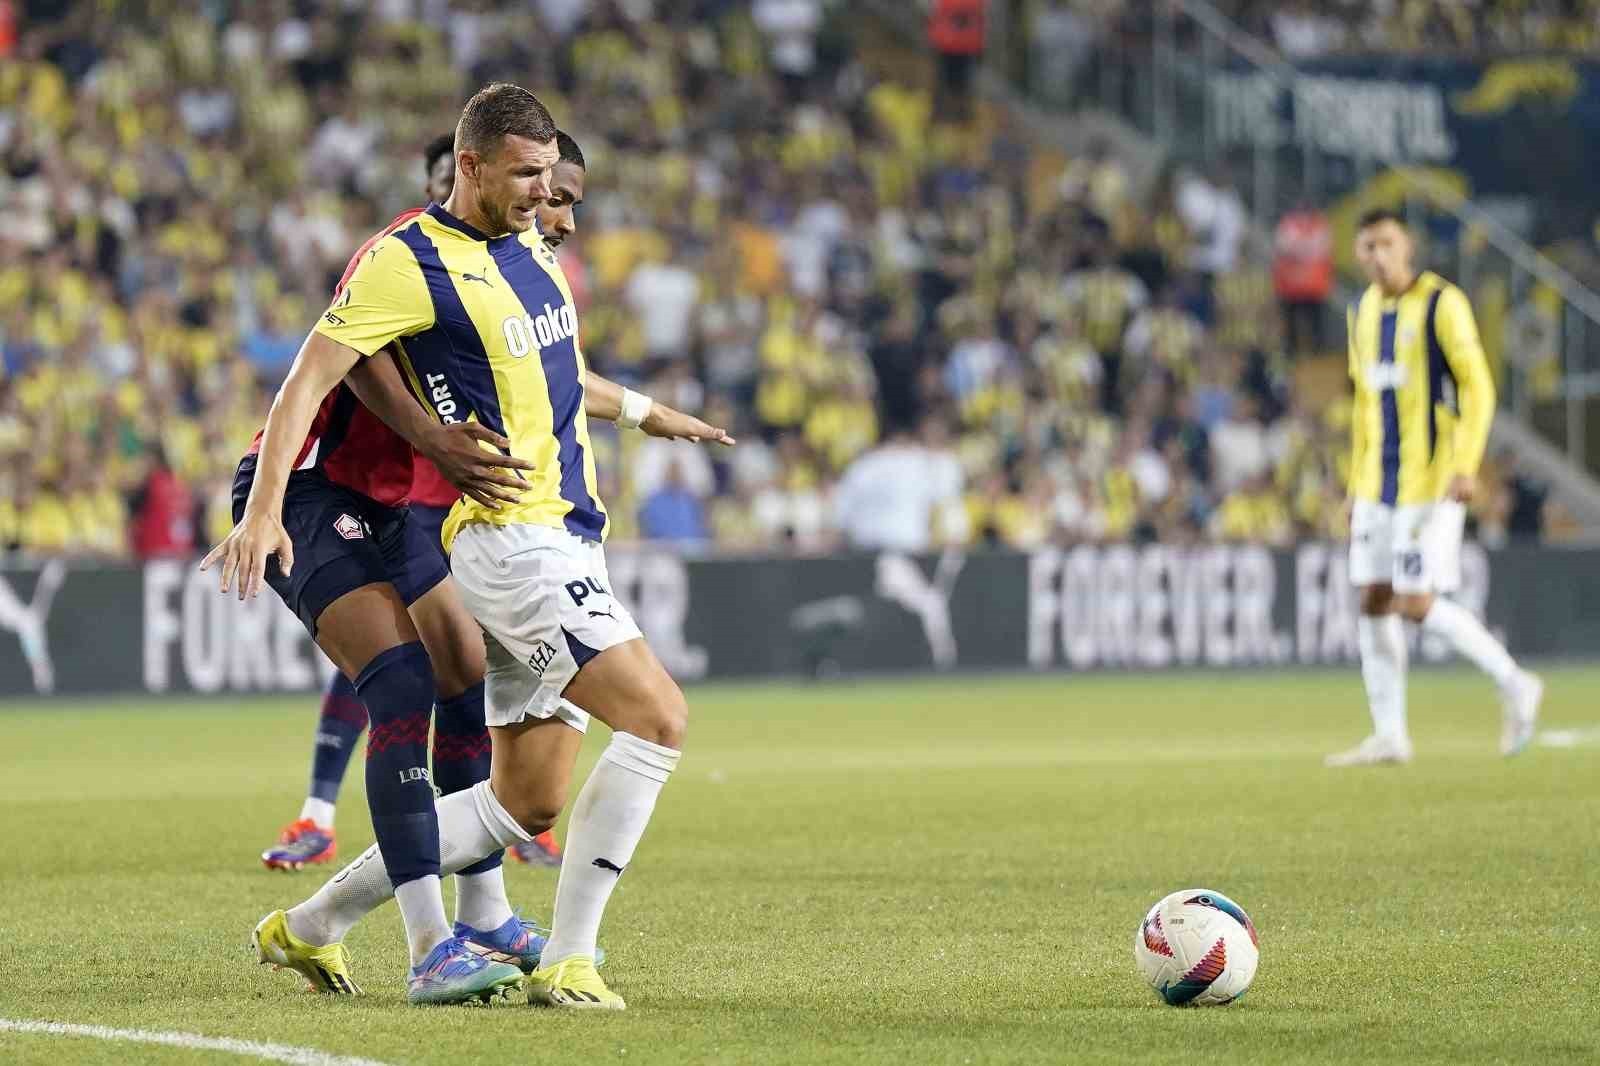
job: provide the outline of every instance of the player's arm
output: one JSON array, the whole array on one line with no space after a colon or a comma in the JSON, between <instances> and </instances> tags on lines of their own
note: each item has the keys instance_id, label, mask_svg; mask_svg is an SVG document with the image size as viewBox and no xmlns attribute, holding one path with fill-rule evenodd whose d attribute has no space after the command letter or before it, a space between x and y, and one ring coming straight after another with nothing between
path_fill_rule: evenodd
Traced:
<instances>
[{"instance_id":1,"label":"player's arm","mask_svg":"<svg viewBox=\"0 0 1600 1066\"><path fill-rule=\"evenodd\" d=\"M259 595L268 556L276 554L281 571L288 575L293 565L292 545L281 521L283 499L295 456L306 438L322 400L362 358L373 354L395 339L422 331L433 324L432 302L415 257L398 239L390 237L374 245L320 319L298 354L269 412L251 491L239 524L202 561L201 570L220 562L222 591L236 578L239 597Z\"/></svg>"},{"instance_id":2,"label":"player's arm","mask_svg":"<svg viewBox=\"0 0 1600 1066\"><path fill-rule=\"evenodd\" d=\"M200 565L201 571L221 562L221 590L226 594L236 576L239 599L259 594L268 555L277 554L280 570L287 576L293 567L293 548L281 520L284 493L294 460L309 431L321 402L362 356L358 351L313 331L299 351L269 410L259 451L253 483L241 519L228 536L207 555Z\"/></svg>"},{"instance_id":3,"label":"player's arm","mask_svg":"<svg viewBox=\"0 0 1600 1066\"><path fill-rule=\"evenodd\" d=\"M1460 502L1469 502L1475 490L1477 476L1487 445L1496 403L1496 388L1468 300L1460 289L1450 286L1441 293L1435 319L1436 335L1456 383L1459 416L1456 421L1453 455L1455 467L1448 490L1451 497Z\"/></svg>"},{"instance_id":4,"label":"player's arm","mask_svg":"<svg viewBox=\"0 0 1600 1066\"><path fill-rule=\"evenodd\" d=\"M729 447L736 443L727 431L669 407L642 394L610 381L590 370L585 378L585 412L589 417L617 423L624 428L638 428L649 435L671 439L685 438L695 442L713 441Z\"/></svg>"},{"instance_id":5,"label":"player's arm","mask_svg":"<svg viewBox=\"0 0 1600 1066\"><path fill-rule=\"evenodd\" d=\"M1347 334L1348 370L1354 388L1351 416L1351 445L1346 496L1344 506L1343 524L1348 527L1353 506L1354 485L1362 470L1369 445L1367 430L1367 421L1364 416L1365 406L1364 390L1359 369L1356 322L1357 316L1354 309L1348 309L1347 314Z\"/></svg>"},{"instance_id":6,"label":"player's arm","mask_svg":"<svg viewBox=\"0 0 1600 1066\"><path fill-rule=\"evenodd\" d=\"M509 455L510 441L475 420L444 424L432 418L407 388L389 350L384 350L354 367L345 381L361 402L440 470L441 475L463 494L494 510L502 502L516 502L527 483L509 471L535 469L534 463ZM487 444L498 451L485 450L479 442Z\"/></svg>"}]
</instances>

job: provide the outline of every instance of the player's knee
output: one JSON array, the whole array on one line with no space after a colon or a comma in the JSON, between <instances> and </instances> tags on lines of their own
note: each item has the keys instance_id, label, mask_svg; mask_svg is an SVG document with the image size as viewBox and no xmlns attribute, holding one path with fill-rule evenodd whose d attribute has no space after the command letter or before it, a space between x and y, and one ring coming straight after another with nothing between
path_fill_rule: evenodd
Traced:
<instances>
[{"instance_id":1,"label":"player's knee","mask_svg":"<svg viewBox=\"0 0 1600 1066\"><path fill-rule=\"evenodd\" d=\"M681 750L686 736L688 713L687 703L680 688L674 683L670 683L655 695L635 732L642 739L669 748Z\"/></svg>"},{"instance_id":2,"label":"player's knee","mask_svg":"<svg viewBox=\"0 0 1600 1066\"><path fill-rule=\"evenodd\" d=\"M434 675L437 694L441 700L453 700L484 681L484 665L481 660L476 663L457 658L438 658L433 660Z\"/></svg>"},{"instance_id":3,"label":"player's knee","mask_svg":"<svg viewBox=\"0 0 1600 1066\"><path fill-rule=\"evenodd\" d=\"M564 805L565 797L554 795L551 789L536 782L530 782L508 790L510 794L502 794L502 789L495 789L496 797L527 834L537 835L554 827Z\"/></svg>"},{"instance_id":4,"label":"player's knee","mask_svg":"<svg viewBox=\"0 0 1600 1066\"><path fill-rule=\"evenodd\" d=\"M451 634L448 639L441 639L434 633L425 634L425 641L433 666L438 695L443 699L451 699L482 683L486 672L486 658L481 638L476 631L464 636Z\"/></svg>"},{"instance_id":5,"label":"player's knee","mask_svg":"<svg viewBox=\"0 0 1600 1066\"><path fill-rule=\"evenodd\" d=\"M1390 613L1395 607L1395 598L1392 586L1385 584L1364 586L1361 593L1361 610L1364 615L1380 615Z\"/></svg>"},{"instance_id":6,"label":"player's knee","mask_svg":"<svg viewBox=\"0 0 1600 1066\"><path fill-rule=\"evenodd\" d=\"M1411 622L1421 623L1432 606L1433 598L1431 594L1409 594L1393 596L1393 610Z\"/></svg>"}]
</instances>

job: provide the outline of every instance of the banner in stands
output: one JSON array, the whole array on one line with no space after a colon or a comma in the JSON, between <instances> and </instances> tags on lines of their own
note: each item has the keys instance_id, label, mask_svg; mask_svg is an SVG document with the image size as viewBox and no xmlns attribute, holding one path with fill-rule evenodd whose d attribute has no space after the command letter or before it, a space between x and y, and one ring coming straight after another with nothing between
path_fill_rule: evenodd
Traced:
<instances>
[{"instance_id":1,"label":"banner in stands","mask_svg":"<svg viewBox=\"0 0 1600 1066\"><path fill-rule=\"evenodd\" d=\"M1447 57L1385 55L1326 58L1300 62L1292 91L1280 88L1270 77L1253 71L1213 71L1206 80L1205 93L1212 134L1219 143L1267 147L1310 146L1335 157L1372 159L1379 164L1450 167L1468 175L1476 197L1529 197L1553 204L1580 198L1591 205L1596 199L1592 175L1600 171L1600 65L1558 57L1522 57L1487 61Z\"/></svg>"},{"instance_id":2,"label":"banner in stands","mask_svg":"<svg viewBox=\"0 0 1600 1066\"><path fill-rule=\"evenodd\" d=\"M895 554L828 558L692 560L650 549L613 552L610 575L660 657L679 679L967 669L1139 669L1292 666L1348 662L1355 658L1355 605L1342 546L1308 544L1288 552L1256 547L1083 546L1023 553L951 553L921 559ZM331 668L293 616L270 593L244 603L216 592L216 578L187 563L165 562L138 567L91 568L51 562L39 568L0 571L0 696L126 692L214 694L311 690L323 683ZM1520 655L1593 656L1600 644L1600 550L1517 548L1489 552L1468 544L1459 601L1485 615ZM1442 660L1445 649L1425 639L1416 651L1425 660Z\"/></svg>"}]
</instances>

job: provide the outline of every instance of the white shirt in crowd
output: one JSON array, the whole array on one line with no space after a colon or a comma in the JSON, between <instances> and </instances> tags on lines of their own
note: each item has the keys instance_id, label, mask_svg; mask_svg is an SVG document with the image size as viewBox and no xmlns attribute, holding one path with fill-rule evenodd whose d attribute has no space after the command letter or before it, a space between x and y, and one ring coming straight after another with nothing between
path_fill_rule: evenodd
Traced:
<instances>
[{"instance_id":1,"label":"white shirt in crowd","mask_svg":"<svg viewBox=\"0 0 1600 1066\"><path fill-rule=\"evenodd\" d=\"M308 165L321 179L331 184L341 182L357 173L374 153L381 135L381 128L377 123L351 115L335 114L324 121L314 136L308 151Z\"/></svg>"},{"instance_id":2,"label":"white shirt in crowd","mask_svg":"<svg viewBox=\"0 0 1600 1066\"><path fill-rule=\"evenodd\" d=\"M1337 47L1344 35L1339 21L1319 15L1308 3L1296 9L1291 8L1277 11L1271 17L1271 27L1275 43L1284 54L1292 58L1319 56Z\"/></svg>"},{"instance_id":3,"label":"white shirt in crowd","mask_svg":"<svg viewBox=\"0 0 1600 1066\"><path fill-rule=\"evenodd\" d=\"M1230 188L1219 187L1200 177L1190 175L1179 187L1176 203L1178 212L1190 232L1196 235L1196 243L1191 254L1191 265L1201 271L1214 274L1229 272L1235 266L1247 219L1245 208L1237 192Z\"/></svg>"},{"instance_id":4,"label":"white shirt in crowd","mask_svg":"<svg viewBox=\"0 0 1600 1066\"><path fill-rule=\"evenodd\" d=\"M964 477L958 460L951 453L929 449L917 442L891 442L868 451L850 463L835 491L833 506L835 522L852 548L923 553L932 546L935 517L947 539L959 541L965 538L965 516L961 506Z\"/></svg>"},{"instance_id":5,"label":"white shirt in crowd","mask_svg":"<svg viewBox=\"0 0 1600 1066\"><path fill-rule=\"evenodd\" d=\"M589 0L539 0L538 6L541 17L547 29L559 38L565 39L572 34L588 12Z\"/></svg>"},{"instance_id":6,"label":"white shirt in crowd","mask_svg":"<svg viewBox=\"0 0 1600 1066\"><path fill-rule=\"evenodd\" d=\"M850 219L841 204L832 200L816 200L802 209L781 241L781 251L795 291L819 299L826 290L828 265L835 248L848 229Z\"/></svg>"},{"instance_id":7,"label":"white shirt in crowd","mask_svg":"<svg viewBox=\"0 0 1600 1066\"><path fill-rule=\"evenodd\" d=\"M1152 503L1162 503L1172 491L1172 472L1165 458L1151 447L1145 446L1135 453L1129 463L1129 471L1136 485L1142 501Z\"/></svg>"},{"instance_id":8,"label":"white shirt in crowd","mask_svg":"<svg viewBox=\"0 0 1600 1066\"><path fill-rule=\"evenodd\" d=\"M1246 482L1268 471L1286 455L1291 439L1291 425L1288 419L1280 419L1269 428L1255 418L1234 415L1217 424L1208 435L1214 478L1219 491L1226 494L1238 489Z\"/></svg>"},{"instance_id":9,"label":"white shirt in crowd","mask_svg":"<svg viewBox=\"0 0 1600 1066\"><path fill-rule=\"evenodd\" d=\"M715 491L715 475L708 448L684 448L677 442L662 438L648 437L640 444L630 465L635 493L638 499L648 499L663 485L671 468L676 465L682 486L700 499L709 498Z\"/></svg>"},{"instance_id":10,"label":"white shirt in crowd","mask_svg":"<svg viewBox=\"0 0 1600 1066\"><path fill-rule=\"evenodd\" d=\"M630 276L624 295L625 303L640 319L647 352L652 355L679 356L686 354L689 342L692 317L699 288L697 276L686 268L668 263L645 263L637 267Z\"/></svg>"},{"instance_id":11,"label":"white shirt in crowd","mask_svg":"<svg viewBox=\"0 0 1600 1066\"><path fill-rule=\"evenodd\" d=\"M815 37L822 21L819 0L756 0L752 13L755 24L768 37L774 67L785 74L808 75L815 65Z\"/></svg>"}]
</instances>

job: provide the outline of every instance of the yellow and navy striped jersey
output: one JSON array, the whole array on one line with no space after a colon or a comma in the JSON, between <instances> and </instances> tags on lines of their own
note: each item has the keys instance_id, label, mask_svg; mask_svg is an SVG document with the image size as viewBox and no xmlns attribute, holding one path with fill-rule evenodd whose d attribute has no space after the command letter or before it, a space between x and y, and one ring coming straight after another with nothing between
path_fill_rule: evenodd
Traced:
<instances>
[{"instance_id":1,"label":"yellow and navy striped jersey","mask_svg":"<svg viewBox=\"0 0 1600 1066\"><path fill-rule=\"evenodd\" d=\"M1443 498L1453 475L1475 476L1484 454L1495 405L1495 386L1467 298L1461 289L1426 271L1399 297L1389 298L1374 284L1348 312L1349 370L1355 386L1349 488L1351 496L1392 506L1431 503Z\"/></svg>"},{"instance_id":2,"label":"yellow and navy striped jersey","mask_svg":"<svg viewBox=\"0 0 1600 1066\"><path fill-rule=\"evenodd\" d=\"M368 356L397 340L402 370L413 390L443 423L473 418L509 439L512 454L536 464L518 501L493 510L464 497L454 505L443 526L445 548L467 523L528 524L562 528L591 541L604 539L608 517L598 498L595 462L584 407L585 363L579 346L576 307L562 270L536 230L490 238L434 204L373 246L315 330Z\"/></svg>"}]
</instances>

